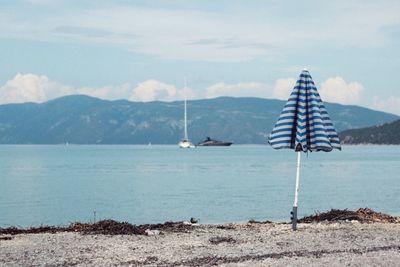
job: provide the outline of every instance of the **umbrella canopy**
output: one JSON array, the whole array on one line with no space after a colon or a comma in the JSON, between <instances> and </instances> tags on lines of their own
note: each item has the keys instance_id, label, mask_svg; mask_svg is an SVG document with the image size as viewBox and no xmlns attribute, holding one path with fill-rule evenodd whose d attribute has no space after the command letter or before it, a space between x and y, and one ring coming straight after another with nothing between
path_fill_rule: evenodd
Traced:
<instances>
[{"instance_id":1,"label":"umbrella canopy","mask_svg":"<svg viewBox=\"0 0 400 267\"><path fill-rule=\"evenodd\" d=\"M337 133L331 121L310 74L307 70L303 70L282 112L269 137L269 143L275 149L288 148L303 152L312 151L330 151L333 149L341 149L339 138Z\"/></svg>"},{"instance_id":2,"label":"umbrella canopy","mask_svg":"<svg viewBox=\"0 0 400 267\"><path fill-rule=\"evenodd\" d=\"M275 149L287 148L297 150L297 157L295 195L292 214L292 226L293 230L297 230L297 213L300 173L300 158L301 152L316 151L323 151L328 152L334 149L341 150L340 141L337 133L330 119L326 109L321 99L311 76L307 70L303 70L282 112L269 137L268 143Z\"/></svg>"}]
</instances>

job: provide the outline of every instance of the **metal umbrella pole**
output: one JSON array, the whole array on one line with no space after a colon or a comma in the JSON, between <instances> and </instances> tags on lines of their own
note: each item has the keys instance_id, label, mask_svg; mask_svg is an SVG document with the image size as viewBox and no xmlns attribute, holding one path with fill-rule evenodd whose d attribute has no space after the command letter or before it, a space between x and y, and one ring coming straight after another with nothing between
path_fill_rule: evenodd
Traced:
<instances>
[{"instance_id":1,"label":"metal umbrella pole","mask_svg":"<svg viewBox=\"0 0 400 267\"><path fill-rule=\"evenodd\" d=\"M294 200L293 209L291 213L292 227L293 230L297 230L297 217L298 199L299 186L300 174L300 169L301 151L297 152L297 157L296 174L295 191L295 195Z\"/></svg>"}]
</instances>

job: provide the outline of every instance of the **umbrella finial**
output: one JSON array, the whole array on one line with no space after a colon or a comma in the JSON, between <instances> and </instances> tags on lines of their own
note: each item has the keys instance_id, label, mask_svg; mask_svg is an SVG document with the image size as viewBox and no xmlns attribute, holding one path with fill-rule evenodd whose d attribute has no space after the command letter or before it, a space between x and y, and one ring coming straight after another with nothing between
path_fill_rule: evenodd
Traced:
<instances>
[{"instance_id":1,"label":"umbrella finial","mask_svg":"<svg viewBox=\"0 0 400 267\"><path fill-rule=\"evenodd\" d=\"M303 71L308 71L306 67L305 68L304 66Z\"/></svg>"}]
</instances>

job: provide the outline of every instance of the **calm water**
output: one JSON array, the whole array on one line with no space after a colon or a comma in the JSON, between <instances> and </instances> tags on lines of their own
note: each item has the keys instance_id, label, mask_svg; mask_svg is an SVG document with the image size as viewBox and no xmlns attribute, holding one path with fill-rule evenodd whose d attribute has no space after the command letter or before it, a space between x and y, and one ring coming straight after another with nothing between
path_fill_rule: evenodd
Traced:
<instances>
[{"instance_id":1,"label":"calm water","mask_svg":"<svg viewBox=\"0 0 400 267\"><path fill-rule=\"evenodd\" d=\"M293 201L296 153L288 150L273 151L268 145L251 146L237 145L226 148L200 148L185 150L172 146L94 146L52 146L22 145L14 146L2 145L0 149L0 227L13 225L28 226L43 224L67 224L71 222L93 220L93 210L97 215L97 219L109 218L137 223L151 223L169 220L186 220L191 217L200 218L201 223L218 223L253 219L288 220ZM314 153L302 157L299 203L299 216L333 208L350 208L369 207L392 214L400 215L400 146L354 146L344 148L342 152Z\"/></svg>"}]
</instances>

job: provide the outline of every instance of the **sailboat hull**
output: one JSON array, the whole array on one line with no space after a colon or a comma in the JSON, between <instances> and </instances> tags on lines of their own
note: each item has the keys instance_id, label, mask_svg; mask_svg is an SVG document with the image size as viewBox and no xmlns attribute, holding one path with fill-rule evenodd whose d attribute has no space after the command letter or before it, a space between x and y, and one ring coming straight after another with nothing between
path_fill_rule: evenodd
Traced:
<instances>
[{"instance_id":1,"label":"sailboat hull","mask_svg":"<svg viewBox=\"0 0 400 267\"><path fill-rule=\"evenodd\" d=\"M178 144L180 148L195 148L195 146L189 141L184 140L178 143Z\"/></svg>"}]
</instances>

